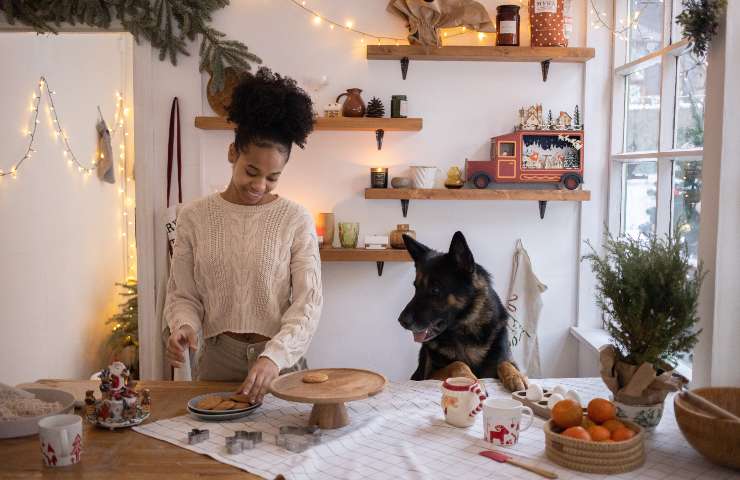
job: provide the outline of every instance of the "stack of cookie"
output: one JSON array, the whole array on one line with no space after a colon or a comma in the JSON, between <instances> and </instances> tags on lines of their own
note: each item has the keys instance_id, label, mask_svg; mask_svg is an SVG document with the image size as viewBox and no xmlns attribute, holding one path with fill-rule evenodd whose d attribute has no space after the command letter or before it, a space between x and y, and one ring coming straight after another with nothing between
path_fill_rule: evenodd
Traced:
<instances>
[{"instance_id":1,"label":"stack of cookie","mask_svg":"<svg viewBox=\"0 0 740 480\"><path fill-rule=\"evenodd\" d=\"M229 420L245 416L261 405L250 403L245 394L238 394L231 392L220 392L202 395L189 400L187 408L189 413L199 419L216 421Z\"/></svg>"}]
</instances>

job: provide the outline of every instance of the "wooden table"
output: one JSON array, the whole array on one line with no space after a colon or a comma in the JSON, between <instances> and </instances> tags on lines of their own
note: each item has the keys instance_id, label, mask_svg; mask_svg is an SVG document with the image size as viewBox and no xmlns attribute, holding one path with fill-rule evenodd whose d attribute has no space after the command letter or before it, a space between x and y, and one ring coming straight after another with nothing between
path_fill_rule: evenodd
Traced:
<instances>
[{"instance_id":1,"label":"wooden table","mask_svg":"<svg viewBox=\"0 0 740 480\"><path fill-rule=\"evenodd\" d=\"M206 476L210 478L251 480L261 478L212 459L139 434L129 429L111 431L98 428L83 420L84 430L82 463L67 467L45 468L41 460L38 435L23 438L0 440L0 478L101 478L174 479ZM234 391L239 385L235 383L150 381L139 383L140 388L150 388L152 401L151 415L147 422L155 421L185 414L187 401L198 394L222 391ZM56 383L80 383L72 381L56 381Z\"/></svg>"}]
</instances>

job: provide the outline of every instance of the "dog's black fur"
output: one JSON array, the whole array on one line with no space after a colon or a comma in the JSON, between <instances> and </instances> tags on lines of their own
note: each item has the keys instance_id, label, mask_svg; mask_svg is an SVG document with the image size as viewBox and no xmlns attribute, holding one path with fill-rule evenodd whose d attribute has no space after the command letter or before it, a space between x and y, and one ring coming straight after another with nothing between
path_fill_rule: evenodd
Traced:
<instances>
[{"instance_id":1,"label":"dog's black fur","mask_svg":"<svg viewBox=\"0 0 740 480\"><path fill-rule=\"evenodd\" d=\"M398 320L404 328L413 332L428 332L419 352L419 364L411 380L427 380L435 371L443 368L456 361L465 362L478 378L498 378L498 370L503 362L509 362L513 366L507 326L508 315L492 286L489 273L475 261L462 232L455 232L448 253L437 252L404 234L403 240L416 265L415 295L401 313ZM514 366L514 375L520 375Z\"/></svg>"}]
</instances>

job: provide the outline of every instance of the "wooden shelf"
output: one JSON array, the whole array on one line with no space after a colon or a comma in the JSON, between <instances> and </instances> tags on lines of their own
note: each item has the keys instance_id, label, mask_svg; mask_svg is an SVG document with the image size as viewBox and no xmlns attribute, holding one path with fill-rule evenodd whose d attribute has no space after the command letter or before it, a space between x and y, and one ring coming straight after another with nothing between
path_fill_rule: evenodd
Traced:
<instances>
[{"instance_id":1,"label":"wooden shelf","mask_svg":"<svg viewBox=\"0 0 740 480\"><path fill-rule=\"evenodd\" d=\"M404 80L411 60L432 61L481 61L504 62L531 62L540 63L543 81L547 80L550 63L583 63L595 57L595 48L532 47L463 46L445 46L440 48L418 45L367 45L366 55L368 60L400 60Z\"/></svg>"},{"instance_id":2,"label":"wooden shelf","mask_svg":"<svg viewBox=\"0 0 740 480\"><path fill-rule=\"evenodd\" d=\"M418 131L422 130L423 124L423 118L380 118L358 117L339 117L333 118L317 117L314 127L315 130L332 131L370 131L374 132L378 130L391 131ZM235 126L222 117L204 116L197 116L195 119L195 126L200 129L207 130L233 130Z\"/></svg>"},{"instance_id":3,"label":"wooden shelf","mask_svg":"<svg viewBox=\"0 0 740 480\"><path fill-rule=\"evenodd\" d=\"M385 249L381 250L373 249L355 249L333 248L321 248L320 253L322 262L376 262L378 274L381 277L385 262L409 262L413 261L407 250L403 249Z\"/></svg>"},{"instance_id":4,"label":"wooden shelf","mask_svg":"<svg viewBox=\"0 0 740 480\"><path fill-rule=\"evenodd\" d=\"M547 201L589 201L591 197L590 191L586 190L534 189L475 189L471 188L455 189L385 189L367 188L365 192L365 198L373 200L384 199L390 199L401 200L403 216L407 216L408 207L410 199L419 200L520 200L526 201L531 200L539 201L540 218L544 218Z\"/></svg>"},{"instance_id":5,"label":"wooden shelf","mask_svg":"<svg viewBox=\"0 0 740 480\"><path fill-rule=\"evenodd\" d=\"M548 60L557 63L583 63L595 57L595 48L532 47L463 46L445 46L440 48L417 45L367 45L367 60L400 60L406 57L412 60L461 61L527 62L540 62Z\"/></svg>"}]
</instances>

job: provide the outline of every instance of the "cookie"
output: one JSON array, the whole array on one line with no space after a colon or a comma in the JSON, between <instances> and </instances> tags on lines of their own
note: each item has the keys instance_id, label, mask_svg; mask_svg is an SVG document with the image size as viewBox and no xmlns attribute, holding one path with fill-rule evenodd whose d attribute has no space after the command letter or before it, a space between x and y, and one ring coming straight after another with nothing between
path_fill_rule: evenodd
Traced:
<instances>
[{"instance_id":1,"label":"cookie","mask_svg":"<svg viewBox=\"0 0 740 480\"><path fill-rule=\"evenodd\" d=\"M204 410L211 410L222 402L223 398L216 396L210 396L200 401L196 404L196 408Z\"/></svg>"},{"instance_id":2,"label":"cookie","mask_svg":"<svg viewBox=\"0 0 740 480\"><path fill-rule=\"evenodd\" d=\"M216 407L213 408L213 410L229 410L233 409L236 402L229 400L223 400L223 401L219 403Z\"/></svg>"},{"instance_id":3,"label":"cookie","mask_svg":"<svg viewBox=\"0 0 740 480\"><path fill-rule=\"evenodd\" d=\"M329 378L327 374L319 372L312 372L305 374L302 378L303 383L321 383L326 382Z\"/></svg>"},{"instance_id":4,"label":"cookie","mask_svg":"<svg viewBox=\"0 0 740 480\"><path fill-rule=\"evenodd\" d=\"M240 403L250 403L246 394L234 394L229 397L229 400Z\"/></svg>"},{"instance_id":5,"label":"cookie","mask_svg":"<svg viewBox=\"0 0 740 480\"><path fill-rule=\"evenodd\" d=\"M233 408L234 410L238 410L247 408L251 406L249 403L235 402L235 404Z\"/></svg>"}]
</instances>

